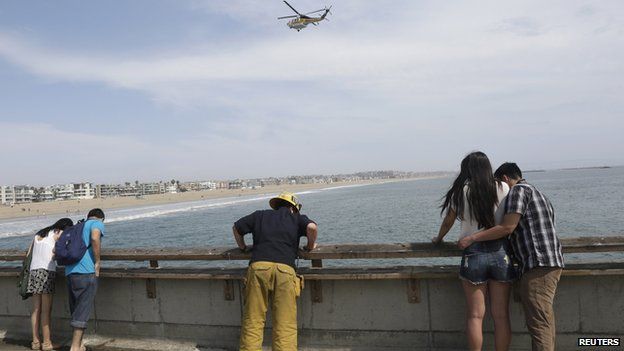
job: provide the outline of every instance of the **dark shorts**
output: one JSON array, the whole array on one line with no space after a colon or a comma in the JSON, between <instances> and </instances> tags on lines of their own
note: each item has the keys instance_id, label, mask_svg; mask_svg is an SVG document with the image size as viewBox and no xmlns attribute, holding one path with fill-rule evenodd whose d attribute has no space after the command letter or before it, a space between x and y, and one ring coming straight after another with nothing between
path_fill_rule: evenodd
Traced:
<instances>
[{"instance_id":1,"label":"dark shorts","mask_svg":"<svg viewBox=\"0 0 624 351\"><path fill-rule=\"evenodd\" d=\"M474 284L481 284L491 280L502 282L512 282L517 279L517 273L512 261L510 244L506 238L482 242L475 242L463 251L459 275L461 279L466 280Z\"/></svg>"},{"instance_id":2,"label":"dark shorts","mask_svg":"<svg viewBox=\"0 0 624 351\"><path fill-rule=\"evenodd\" d=\"M98 284L98 278L93 274L71 274L67 277L68 287L69 302L71 314L71 326L75 328L85 329L94 305L94 302Z\"/></svg>"}]
</instances>

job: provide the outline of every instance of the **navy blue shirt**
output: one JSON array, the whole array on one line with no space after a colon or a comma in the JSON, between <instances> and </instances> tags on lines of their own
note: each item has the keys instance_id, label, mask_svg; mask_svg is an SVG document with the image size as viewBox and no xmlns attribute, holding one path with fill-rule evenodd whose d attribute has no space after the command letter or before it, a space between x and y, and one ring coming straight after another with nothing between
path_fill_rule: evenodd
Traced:
<instances>
[{"instance_id":1,"label":"navy blue shirt","mask_svg":"<svg viewBox=\"0 0 624 351\"><path fill-rule=\"evenodd\" d=\"M250 263L260 261L266 261L286 264L295 268L295 262L297 255L301 236L306 236L308 223L315 223L304 215L297 213L292 213L288 207L282 207L276 210L260 210L255 212L236 221L234 225L239 234L244 235L250 233L253 235L253 242L252 257Z\"/></svg>"}]
</instances>

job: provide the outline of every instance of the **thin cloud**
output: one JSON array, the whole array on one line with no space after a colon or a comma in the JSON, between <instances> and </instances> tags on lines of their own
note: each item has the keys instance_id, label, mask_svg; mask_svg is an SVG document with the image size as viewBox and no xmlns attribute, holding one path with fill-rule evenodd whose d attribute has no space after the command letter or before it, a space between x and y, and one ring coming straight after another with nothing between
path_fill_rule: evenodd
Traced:
<instances>
[{"instance_id":1,"label":"thin cloud","mask_svg":"<svg viewBox=\"0 0 624 351\"><path fill-rule=\"evenodd\" d=\"M166 147L137 136L99 138L90 153L118 168L126 168L134 159L145 160L137 172L188 178L273 175L352 169L390 168L420 170L454 168L458 157L473 149L488 149L499 158L529 159L536 164L563 157L568 149L582 145L591 153L622 159L613 151L619 140L611 131L622 126L617 117L623 108L618 92L623 82L622 24L610 18L621 6L618 2L591 3L591 9L568 3L510 3L490 2L478 7L469 2L379 2L341 1L334 4L332 21L296 34L274 18L287 9L281 2L197 1L187 3L193 10L204 11L209 18L227 16L227 25L255 34L233 40L226 29L217 43L173 47L168 43L158 50L100 53L48 46L31 33L0 30L0 58L30 75L62 85L67 82L103 85L119 92L142 92L160 106L175 111L175 117L155 114L152 128L166 128L168 123L192 123L195 128L178 139L167 140ZM39 143L37 147L56 151L40 156L27 148L18 149L16 154L45 158L60 154L88 160L80 150L62 149ZM315 10L318 2L297 2L302 9ZM509 142L510 127L525 137ZM45 131L50 134L69 129L67 125ZM576 130L586 130L590 138L579 138ZM36 138L25 125L20 131Z\"/></svg>"}]
</instances>

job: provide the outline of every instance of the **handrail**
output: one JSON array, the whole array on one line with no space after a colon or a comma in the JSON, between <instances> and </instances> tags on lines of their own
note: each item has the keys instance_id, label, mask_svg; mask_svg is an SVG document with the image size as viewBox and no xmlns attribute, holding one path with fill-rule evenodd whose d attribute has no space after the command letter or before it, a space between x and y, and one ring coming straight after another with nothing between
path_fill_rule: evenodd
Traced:
<instances>
[{"instance_id":1,"label":"handrail","mask_svg":"<svg viewBox=\"0 0 624 351\"><path fill-rule=\"evenodd\" d=\"M335 244L321 245L311 252L300 250L299 254L300 258L310 260L335 259L378 259L401 258L426 258L460 256L462 251L454 243L446 242L436 245L429 243L416 242L418 243L373 244ZM236 260L248 260L252 255L230 247L202 247L197 248L144 248L122 249L104 249L101 256L102 260L113 261L213 261ZM582 237L561 239L564 253L624 252L624 236L608 236L604 237ZM25 256L26 252L22 250L0 250L0 261L21 261Z\"/></svg>"},{"instance_id":2,"label":"handrail","mask_svg":"<svg viewBox=\"0 0 624 351\"><path fill-rule=\"evenodd\" d=\"M425 266L384 266L328 267L319 268L309 267L298 267L297 273L303 275L306 280L359 280L402 279L431 279L456 277L458 273L458 267L454 265L429 265ZM103 267L99 276L109 278L156 279L179 280L243 280L246 273L246 268L196 267L172 268L165 267L157 269L145 267ZM589 262L587 263L567 263L562 274L566 276L585 276L624 275L624 262ZM21 271L21 267L0 267L0 277L17 277ZM57 269L57 274L64 275L64 269L61 267Z\"/></svg>"}]
</instances>

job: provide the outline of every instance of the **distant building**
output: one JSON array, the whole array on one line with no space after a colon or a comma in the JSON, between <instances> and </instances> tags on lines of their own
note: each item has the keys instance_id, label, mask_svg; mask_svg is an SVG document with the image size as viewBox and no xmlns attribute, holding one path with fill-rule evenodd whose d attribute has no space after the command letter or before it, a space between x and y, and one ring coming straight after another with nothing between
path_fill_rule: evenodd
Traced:
<instances>
[{"instance_id":1,"label":"distant building","mask_svg":"<svg viewBox=\"0 0 624 351\"><path fill-rule=\"evenodd\" d=\"M213 190L217 188L217 184L216 182L208 181L203 181L205 182L200 182L200 190Z\"/></svg>"},{"instance_id":2,"label":"distant building","mask_svg":"<svg viewBox=\"0 0 624 351\"><path fill-rule=\"evenodd\" d=\"M23 185L21 186L0 186L0 203L3 205L10 205L24 203L29 203L33 201L35 194L33 189L28 186Z\"/></svg>"},{"instance_id":3,"label":"distant building","mask_svg":"<svg viewBox=\"0 0 624 351\"><path fill-rule=\"evenodd\" d=\"M63 185L59 185L57 188L56 197L56 199L63 200L68 200L74 198L74 188L73 184L67 184Z\"/></svg>"},{"instance_id":4,"label":"distant building","mask_svg":"<svg viewBox=\"0 0 624 351\"><path fill-rule=\"evenodd\" d=\"M166 188L166 193L169 193L173 194L178 193L179 189L178 184L176 183L173 184L169 183Z\"/></svg>"},{"instance_id":5,"label":"distant building","mask_svg":"<svg viewBox=\"0 0 624 351\"><path fill-rule=\"evenodd\" d=\"M279 180L275 178L269 178L267 179L262 179L260 180L260 184L262 187L274 185L279 185Z\"/></svg>"},{"instance_id":6,"label":"distant building","mask_svg":"<svg viewBox=\"0 0 624 351\"><path fill-rule=\"evenodd\" d=\"M166 192L166 185L162 182L154 182L152 183L143 183L139 185L141 195L149 195L162 194Z\"/></svg>"},{"instance_id":7,"label":"distant building","mask_svg":"<svg viewBox=\"0 0 624 351\"><path fill-rule=\"evenodd\" d=\"M71 198L78 199L93 199L95 196L95 190L92 184L90 183L74 183L76 184L71 184L73 187L73 197Z\"/></svg>"},{"instance_id":8,"label":"distant building","mask_svg":"<svg viewBox=\"0 0 624 351\"><path fill-rule=\"evenodd\" d=\"M243 182L239 180L235 180L228 183L228 189L242 189L244 185L243 186Z\"/></svg>"},{"instance_id":9,"label":"distant building","mask_svg":"<svg viewBox=\"0 0 624 351\"><path fill-rule=\"evenodd\" d=\"M259 188L261 187L261 183L260 180L254 179L253 180L249 180L246 185L248 189L249 188L254 189Z\"/></svg>"},{"instance_id":10,"label":"distant building","mask_svg":"<svg viewBox=\"0 0 624 351\"><path fill-rule=\"evenodd\" d=\"M101 198L112 197L119 196L120 192L120 185L106 184L101 184L96 186L96 197Z\"/></svg>"},{"instance_id":11,"label":"distant building","mask_svg":"<svg viewBox=\"0 0 624 351\"><path fill-rule=\"evenodd\" d=\"M43 187L43 191L39 193L39 201L53 201L55 198L55 192L53 187L49 186L44 188Z\"/></svg>"}]
</instances>

